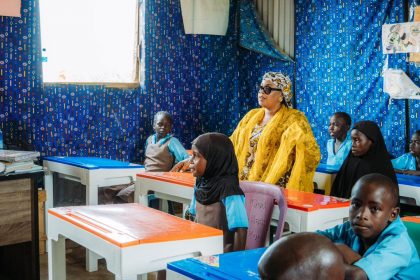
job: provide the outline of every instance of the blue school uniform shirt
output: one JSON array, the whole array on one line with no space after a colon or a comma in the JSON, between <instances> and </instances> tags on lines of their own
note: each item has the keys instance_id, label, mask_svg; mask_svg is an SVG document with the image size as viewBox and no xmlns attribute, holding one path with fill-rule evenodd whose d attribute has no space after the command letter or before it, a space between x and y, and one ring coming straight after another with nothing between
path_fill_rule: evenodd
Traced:
<instances>
[{"instance_id":1,"label":"blue school uniform shirt","mask_svg":"<svg viewBox=\"0 0 420 280\"><path fill-rule=\"evenodd\" d=\"M248 220L245 205L245 195L232 195L224 198L222 201L225 207L226 211L227 222L229 230L232 231L238 228L248 228ZM196 200L194 195L190 204L189 211L192 215L196 215Z\"/></svg>"},{"instance_id":2,"label":"blue school uniform shirt","mask_svg":"<svg viewBox=\"0 0 420 280\"><path fill-rule=\"evenodd\" d=\"M189 155L183 146L178 139L174 137L170 134L167 135L167 136L159 140L159 144L161 145L172 139L169 143L168 146L169 152L173 155L175 159L175 163L177 163L185 159L189 158ZM152 137L153 144L156 144L157 136L155 133ZM147 142L146 140L145 149L146 150L147 148Z\"/></svg>"},{"instance_id":3,"label":"blue school uniform shirt","mask_svg":"<svg viewBox=\"0 0 420 280\"><path fill-rule=\"evenodd\" d=\"M365 252L361 259L352 264L364 270L369 280L398 279L419 279L420 273L420 262L418 254L412 241L408 235L406 228L398 216L395 221L388 225L382 232L375 243ZM352 229L349 220L343 224L324 231L318 231L316 232L329 238L335 243L341 243L346 245L356 252L359 252L361 246L359 238Z\"/></svg>"},{"instance_id":4,"label":"blue school uniform shirt","mask_svg":"<svg viewBox=\"0 0 420 280\"><path fill-rule=\"evenodd\" d=\"M351 149L352 143L351 138L350 140L348 136L343 143L342 143L337 152L338 153L334 153L334 147L336 139L329 139L327 143L327 165L330 165L340 167L348 155Z\"/></svg>"},{"instance_id":5,"label":"blue school uniform shirt","mask_svg":"<svg viewBox=\"0 0 420 280\"><path fill-rule=\"evenodd\" d=\"M417 165L415 157L410 153L407 153L395 159L391 160L394 169L407 170L416 170L416 165Z\"/></svg>"}]
</instances>

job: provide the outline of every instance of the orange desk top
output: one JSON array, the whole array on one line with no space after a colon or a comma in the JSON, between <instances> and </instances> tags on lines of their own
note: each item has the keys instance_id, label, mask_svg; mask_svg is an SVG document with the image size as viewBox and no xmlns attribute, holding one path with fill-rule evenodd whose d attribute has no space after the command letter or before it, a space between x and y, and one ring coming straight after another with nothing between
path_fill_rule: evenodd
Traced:
<instances>
[{"instance_id":1,"label":"orange desk top","mask_svg":"<svg viewBox=\"0 0 420 280\"><path fill-rule=\"evenodd\" d=\"M350 205L350 201L348 199L344 199L318 194L288 189L285 189L285 196L286 194L288 208L291 208L309 212L314 211L321 209L338 208L347 207Z\"/></svg>"},{"instance_id":2,"label":"orange desk top","mask_svg":"<svg viewBox=\"0 0 420 280\"><path fill-rule=\"evenodd\" d=\"M195 178L193 177L192 173L188 172L142 172L137 174L137 177L141 177L151 179L182 185L188 187L194 187L195 182Z\"/></svg>"},{"instance_id":3,"label":"orange desk top","mask_svg":"<svg viewBox=\"0 0 420 280\"><path fill-rule=\"evenodd\" d=\"M125 247L148 243L153 243L218 236L223 235L222 231L206 226L182 219L157 210L134 203L129 204L99 205L62 207L49 209L48 213L66 221L104 239L120 247Z\"/></svg>"},{"instance_id":4,"label":"orange desk top","mask_svg":"<svg viewBox=\"0 0 420 280\"><path fill-rule=\"evenodd\" d=\"M420 216L406 216L400 219L404 220L403 221L416 223L420 224Z\"/></svg>"},{"instance_id":5,"label":"orange desk top","mask_svg":"<svg viewBox=\"0 0 420 280\"><path fill-rule=\"evenodd\" d=\"M287 200L288 208L296 209L307 212L314 211L321 209L336 208L348 207L350 204L349 200L318 194L311 193L288 189L285 189L285 193ZM137 174L137 177L141 177L166 182L177 184L188 187L194 187L195 179L191 173L169 172L142 172Z\"/></svg>"}]
</instances>

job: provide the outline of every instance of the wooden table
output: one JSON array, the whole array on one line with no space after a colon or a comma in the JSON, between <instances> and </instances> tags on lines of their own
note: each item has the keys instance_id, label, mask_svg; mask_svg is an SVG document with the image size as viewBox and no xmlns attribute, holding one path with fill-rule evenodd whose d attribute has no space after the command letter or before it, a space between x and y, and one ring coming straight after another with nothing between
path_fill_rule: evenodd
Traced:
<instances>
[{"instance_id":1,"label":"wooden table","mask_svg":"<svg viewBox=\"0 0 420 280\"><path fill-rule=\"evenodd\" d=\"M0 274L0 278L21 280L30 279L39 279L39 245L38 222L38 188L36 181L42 186L43 170L31 173L27 173L3 175L0 176Z\"/></svg>"}]
</instances>

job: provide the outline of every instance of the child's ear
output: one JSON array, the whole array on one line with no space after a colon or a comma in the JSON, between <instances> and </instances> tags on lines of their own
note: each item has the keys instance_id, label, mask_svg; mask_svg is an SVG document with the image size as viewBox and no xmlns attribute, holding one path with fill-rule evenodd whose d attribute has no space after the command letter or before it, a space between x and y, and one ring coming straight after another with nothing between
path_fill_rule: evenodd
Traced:
<instances>
[{"instance_id":1,"label":"child's ear","mask_svg":"<svg viewBox=\"0 0 420 280\"><path fill-rule=\"evenodd\" d=\"M398 216L400 212L400 208L398 207L394 207L391 212L391 214L389 220L391 222L393 222Z\"/></svg>"}]
</instances>

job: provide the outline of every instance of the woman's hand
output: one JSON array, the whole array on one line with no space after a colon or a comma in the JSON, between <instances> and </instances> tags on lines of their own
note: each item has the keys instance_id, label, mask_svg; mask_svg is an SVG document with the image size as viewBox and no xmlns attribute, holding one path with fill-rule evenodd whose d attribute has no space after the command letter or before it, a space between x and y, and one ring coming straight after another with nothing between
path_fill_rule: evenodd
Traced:
<instances>
[{"instance_id":1,"label":"woman's hand","mask_svg":"<svg viewBox=\"0 0 420 280\"><path fill-rule=\"evenodd\" d=\"M191 158L188 158L184 160L177 163L170 171L171 172L184 172L189 170L190 162Z\"/></svg>"}]
</instances>

